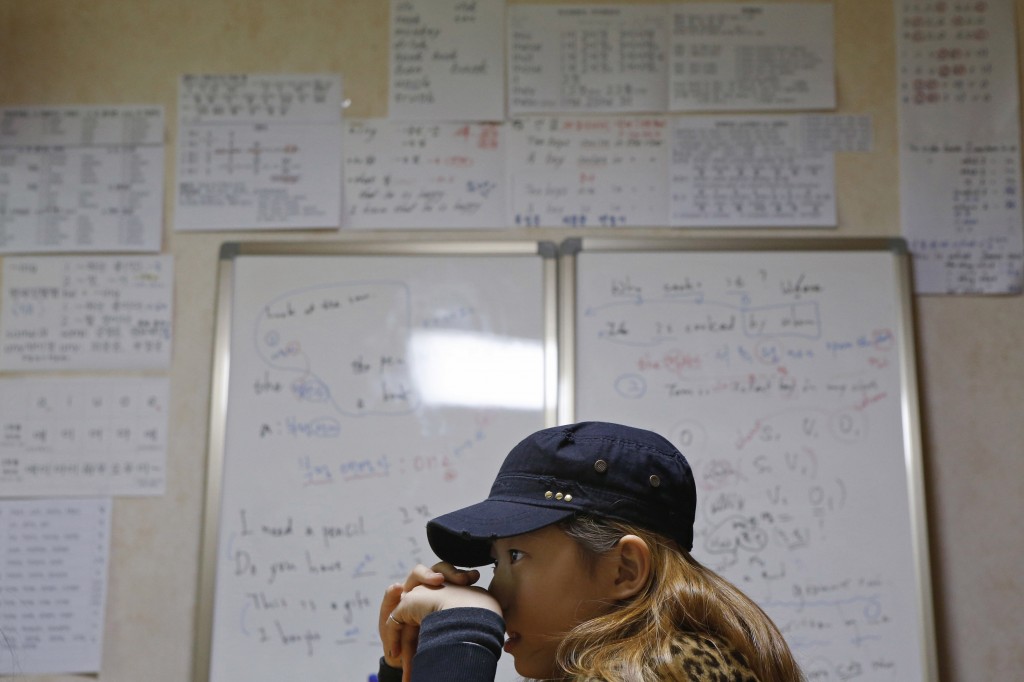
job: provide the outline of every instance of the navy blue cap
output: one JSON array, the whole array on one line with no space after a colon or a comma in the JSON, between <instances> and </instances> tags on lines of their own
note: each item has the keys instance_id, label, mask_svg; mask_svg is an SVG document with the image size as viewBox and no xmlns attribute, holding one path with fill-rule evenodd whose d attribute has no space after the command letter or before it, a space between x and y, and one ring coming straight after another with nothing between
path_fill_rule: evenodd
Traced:
<instances>
[{"instance_id":1,"label":"navy blue cap","mask_svg":"<svg viewBox=\"0 0 1024 682\"><path fill-rule=\"evenodd\" d=\"M651 431L608 422L584 422L541 430L525 438L510 451L499 471L486 500L428 521L427 538L436 556L457 566L472 567L492 563L490 544L495 539L527 533L558 522L577 514L624 521L662 534L688 551L692 548L696 501L696 490L692 471L684 456L667 439Z\"/></svg>"}]
</instances>

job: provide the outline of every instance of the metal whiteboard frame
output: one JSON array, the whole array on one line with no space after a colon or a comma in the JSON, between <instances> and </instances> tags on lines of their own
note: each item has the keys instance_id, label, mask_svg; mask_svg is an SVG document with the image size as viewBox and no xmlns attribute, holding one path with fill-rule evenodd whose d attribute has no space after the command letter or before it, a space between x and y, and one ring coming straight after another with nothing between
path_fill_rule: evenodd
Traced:
<instances>
[{"instance_id":1,"label":"metal whiteboard frame","mask_svg":"<svg viewBox=\"0 0 1024 682\"><path fill-rule=\"evenodd\" d=\"M559 259L556 244L547 240L523 241L450 241L433 240L409 242L382 241L310 242L226 242L221 245L218 264L213 356L207 450L207 467L203 508L201 518L201 538L198 583L198 598L195 612L193 682L208 682L213 659L212 642L218 550L230 373L231 326L233 311L233 289L235 257L243 256L433 256L497 256L516 255L542 257L543 293L545 424L554 427L557 418L559 361L557 332L559 315L557 296Z\"/></svg>"},{"instance_id":2,"label":"metal whiteboard frame","mask_svg":"<svg viewBox=\"0 0 1024 682\"><path fill-rule=\"evenodd\" d=\"M922 640L920 644L921 663L926 682L939 682L924 478L917 375L914 344L911 260L905 241L899 238L711 238L640 237L636 238L571 238L560 243L559 290L559 363L560 367L558 413L559 423L575 422L576 306L577 255L583 252L623 253L628 252L776 252L836 251L891 252L898 286L897 296L901 396L900 400L914 564L920 608L918 616Z\"/></svg>"}]
</instances>

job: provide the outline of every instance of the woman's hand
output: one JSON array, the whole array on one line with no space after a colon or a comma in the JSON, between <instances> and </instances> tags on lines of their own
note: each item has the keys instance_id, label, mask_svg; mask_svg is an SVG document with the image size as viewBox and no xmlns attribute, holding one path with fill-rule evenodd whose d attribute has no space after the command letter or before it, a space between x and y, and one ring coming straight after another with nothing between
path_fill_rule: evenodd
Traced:
<instances>
[{"instance_id":1,"label":"woman's hand","mask_svg":"<svg viewBox=\"0 0 1024 682\"><path fill-rule=\"evenodd\" d=\"M402 668L400 638L388 627L390 614L399 604L403 587L401 583L395 583L388 586L386 590L380 606L378 626L379 635L384 649L384 659L386 664L394 668ZM400 636L400 631L396 634Z\"/></svg>"},{"instance_id":2,"label":"woman's hand","mask_svg":"<svg viewBox=\"0 0 1024 682\"><path fill-rule=\"evenodd\" d=\"M464 607L486 608L501 615L501 610L496 600L484 589L472 585L481 577L478 570L461 570L446 562L442 562L429 569L421 565L416 566L403 584L396 583L388 587L382 600L379 617L379 632L383 646L385 662L390 666L403 668L403 682L410 680L412 658L415 653L418 640L419 626L425 616L432 612L449 608Z\"/></svg>"}]
</instances>

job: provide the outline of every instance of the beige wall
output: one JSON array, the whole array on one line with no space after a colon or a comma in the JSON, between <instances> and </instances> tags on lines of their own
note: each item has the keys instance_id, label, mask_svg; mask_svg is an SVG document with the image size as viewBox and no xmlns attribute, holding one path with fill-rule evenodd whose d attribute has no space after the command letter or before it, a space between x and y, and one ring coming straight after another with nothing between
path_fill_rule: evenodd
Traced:
<instances>
[{"instance_id":1,"label":"beige wall","mask_svg":"<svg viewBox=\"0 0 1024 682\"><path fill-rule=\"evenodd\" d=\"M945 682L1019 679L1024 666L1024 527L1024 320L1024 298L1018 297L919 297L916 301L921 401L940 668ZM387 0L0 0L0 105L123 103L163 104L167 114L167 197L172 197L177 76L189 72L341 72L351 117L386 116L387 77ZM170 372L172 399L167 494L156 499L116 499L102 682L175 682L190 679L208 421L216 265L219 243L244 239L352 239L350 235L330 233L252 234L248 233L174 234L170 205L165 209L164 251L174 254L176 266L174 361ZM898 236L899 228L893 0L836 0L838 112L871 115L874 127L874 151L838 156L839 230L771 233L807 236ZM500 236L554 239L601 232L550 230L506 231ZM1020 26L1024 0L1015 0ZM628 234L661 234L656 230L634 230ZM730 237L755 233L730 230ZM387 240L408 235L382 234Z\"/></svg>"}]
</instances>

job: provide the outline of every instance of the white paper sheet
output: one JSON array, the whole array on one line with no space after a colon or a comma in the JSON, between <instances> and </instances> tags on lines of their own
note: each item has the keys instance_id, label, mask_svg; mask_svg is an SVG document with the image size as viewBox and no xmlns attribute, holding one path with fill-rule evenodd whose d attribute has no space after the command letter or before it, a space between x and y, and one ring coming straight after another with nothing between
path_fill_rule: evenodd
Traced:
<instances>
[{"instance_id":1,"label":"white paper sheet","mask_svg":"<svg viewBox=\"0 0 1024 682\"><path fill-rule=\"evenodd\" d=\"M391 60L389 102L389 119L418 121L501 121L504 116L504 94L502 81L504 55L501 37L504 33L505 0L391 0Z\"/></svg>"},{"instance_id":2,"label":"white paper sheet","mask_svg":"<svg viewBox=\"0 0 1024 682\"><path fill-rule=\"evenodd\" d=\"M111 501L106 499L0 500L0 628L3 638L0 648L0 674L15 676L70 673L96 673L100 671L110 543Z\"/></svg>"},{"instance_id":3,"label":"white paper sheet","mask_svg":"<svg viewBox=\"0 0 1024 682\"><path fill-rule=\"evenodd\" d=\"M166 378L131 377L127 378L0 378L0 496L113 495L161 495L165 491L169 382Z\"/></svg>"},{"instance_id":4,"label":"white paper sheet","mask_svg":"<svg viewBox=\"0 0 1024 682\"><path fill-rule=\"evenodd\" d=\"M834 227L837 223L834 159L832 151L814 151L835 144L815 134L816 122L797 115L775 116L695 116L673 118L671 177L671 225L690 227Z\"/></svg>"},{"instance_id":5,"label":"white paper sheet","mask_svg":"<svg viewBox=\"0 0 1024 682\"><path fill-rule=\"evenodd\" d=\"M0 108L0 253L124 251L138 252L159 251L161 243L164 176L164 112L161 106L78 106L74 107L44 107Z\"/></svg>"},{"instance_id":6,"label":"white paper sheet","mask_svg":"<svg viewBox=\"0 0 1024 682\"><path fill-rule=\"evenodd\" d=\"M183 75L179 83L176 185L174 224L176 230L202 230L339 228L341 217L342 162L341 157L341 78L336 75L286 75L239 74L233 75Z\"/></svg>"},{"instance_id":7,"label":"white paper sheet","mask_svg":"<svg viewBox=\"0 0 1024 682\"><path fill-rule=\"evenodd\" d=\"M668 212L668 188L667 175L670 133L670 125L667 117L535 117L512 121L508 131L508 225L519 227L618 227L664 225Z\"/></svg>"},{"instance_id":8,"label":"white paper sheet","mask_svg":"<svg viewBox=\"0 0 1024 682\"><path fill-rule=\"evenodd\" d=\"M986 294L1019 293L1024 289L1024 231L1021 208L1020 116L1014 6L1009 0L969 3L925 3L902 0L897 3L897 39L899 54L901 227L912 253L916 292L924 294Z\"/></svg>"},{"instance_id":9,"label":"white paper sheet","mask_svg":"<svg viewBox=\"0 0 1024 682\"><path fill-rule=\"evenodd\" d=\"M801 149L803 153L814 154L825 152L870 152L873 148L873 126L871 117L866 115L822 114L807 114L800 117Z\"/></svg>"},{"instance_id":10,"label":"white paper sheet","mask_svg":"<svg viewBox=\"0 0 1024 682\"><path fill-rule=\"evenodd\" d=\"M165 368L170 366L172 334L173 259L171 255L153 256L126 256L25 256L4 258L2 301L0 305L0 369L11 370L144 369Z\"/></svg>"},{"instance_id":11,"label":"white paper sheet","mask_svg":"<svg viewBox=\"0 0 1024 682\"><path fill-rule=\"evenodd\" d=\"M683 3L673 5L671 48L670 107L672 111L785 110L835 109L833 6L829 3L728 4L719 3Z\"/></svg>"},{"instance_id":12,"label":"white paper sheet","mask_svg":"<svg viewBox=\"0 0 1024 682\"><path fill-rule=\"evenodd\" d=\"M505 219L504 184L505 162L504 125L485 123L409 123L377 119L346 121L345 156L346 228L501 228Z\"/></svg>"},{"instance_id":13,"label":"white paper sheet","mask_svg":"<svg viewBox=\"0 0 1024 682\"><path fill-rule=\"evenodd\" d=\"M508 53L508 99L510 116L532 113L595 113L666 112L667 106L668 5L510 5L509 10Z\"/></svg>"}]
</instances>

